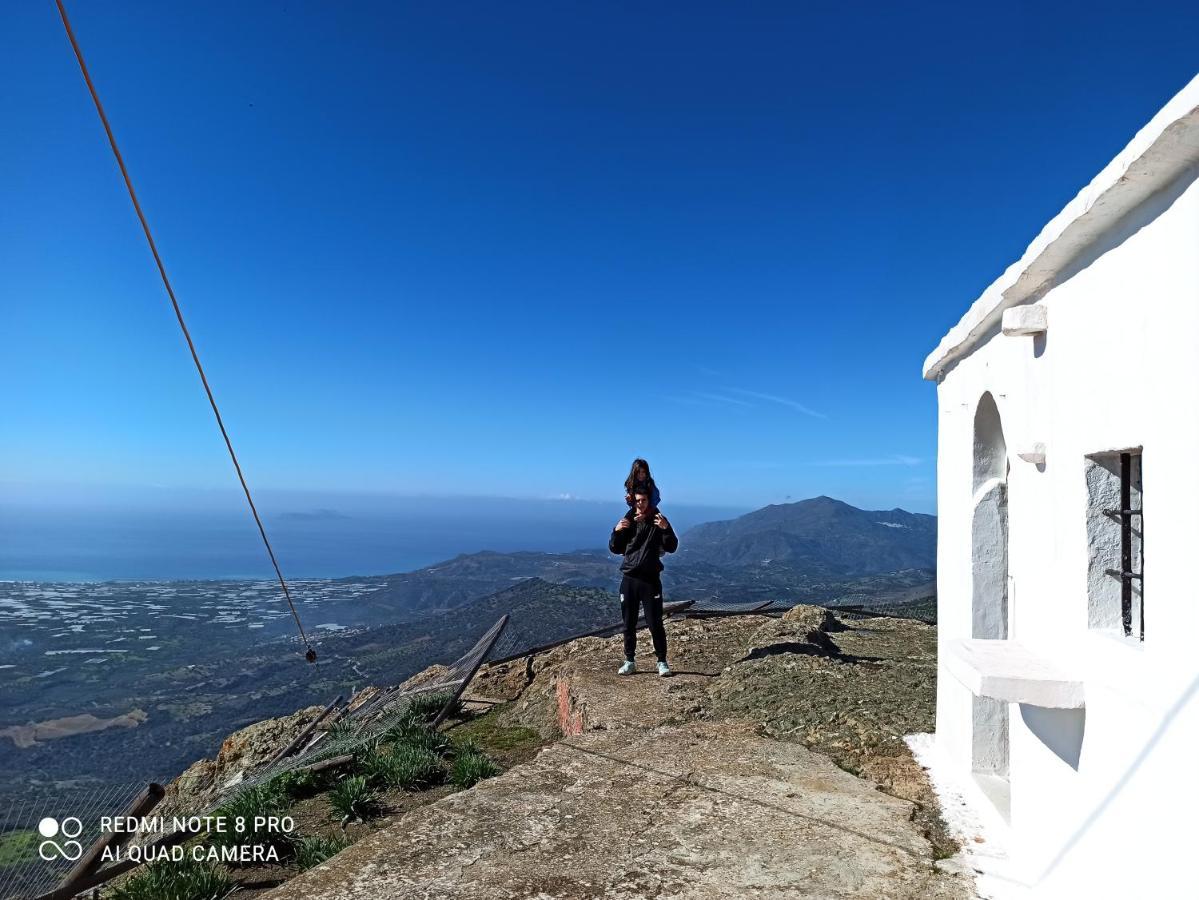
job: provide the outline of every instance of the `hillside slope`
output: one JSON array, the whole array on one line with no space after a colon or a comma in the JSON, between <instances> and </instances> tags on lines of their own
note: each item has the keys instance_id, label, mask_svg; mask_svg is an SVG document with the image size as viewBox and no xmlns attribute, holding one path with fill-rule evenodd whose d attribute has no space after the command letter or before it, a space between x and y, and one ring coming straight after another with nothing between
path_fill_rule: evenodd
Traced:
<instances>
[{"instance_id":1,"label":"hillside slope","mask_svg":"<svg viewBox=\"0 0 1199 900\"><path fill-rule=\"evenodd\" d=\"M769 564L803 570L812 575L863 576L909 569L935 569L936 543L936 517L896 509L888 511L864 511L837 500L824 496L789 504L767 506L733 520L698 525L681 536L680 563L700 562L714 567L743 567Z\"/></svg>"},{"instance_id":2,"label":"hillside slope","mask_svg":"<svg viewBox=\"0 0 1199 900\"><path fill-rule=\"evenodd\" d=\"M554 584L539 578L528 578L505 589L470 602L451 611L393 625L378 626L353 635L324 640L322 648L326 658L352 663L374 680L404 677L435 662L449 663L467 651L474 642L506 612L510 617L502 644L513 652L620 622L618 595L594 588Z\"/></svg>"},{"instance_id":3,"label":"hillside slope","mask_svg":"<svg viewBox=\"0 0 1199 900\"><path fill-rule=\"evenodd\" d=\"M788 504L768 506L732 520L704 523L682 533L679 553L667 559L663 585L680 600L715 595L727 599L758 599L763 591L788 602L833 603L842 595L897 590L931 582L935 565L936 517L902 510L866 511L826 496ZM607 533L596 534L596 549L559 553L482 551L466 554L412 572L347 580L367 587L361 599L390 621L400 621L457 608L532 576L555 584L615 590L619 580L617 560L602 547ZM860 582L890 575L883 583Z\"/></svg>"}]
</instances>

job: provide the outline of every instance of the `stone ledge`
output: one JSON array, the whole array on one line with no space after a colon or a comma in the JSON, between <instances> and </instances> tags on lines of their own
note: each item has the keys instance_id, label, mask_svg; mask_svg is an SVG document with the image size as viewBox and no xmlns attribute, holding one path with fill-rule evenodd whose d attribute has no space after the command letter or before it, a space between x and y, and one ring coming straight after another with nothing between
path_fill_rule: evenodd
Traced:
<instances>
[{"instance_id":1,"label":"stone ledge","mask_svg":"<svg viewBox=\"0 0 1199 900\"><path fill-rule=\"evenodd\" d=\"M1044 305L1026 305L1005 309L1002 314L1001 327L1004 336L1032 336L1042 334L1048 330L1047 309Z\"/></svg>"},{"instance_id":2,"label":"stone ledge","mask_svg":"<svg viewBox=\"0 0 1199 900\"><path fill-rule=\"evenodd\" d=\"M1084 706L1084 684L1050 659L1010 640L957 639L946 642L943 646L942 662L947 670L977 696L1050 708L1079 708Z\"/></svg>"}]
</instances>

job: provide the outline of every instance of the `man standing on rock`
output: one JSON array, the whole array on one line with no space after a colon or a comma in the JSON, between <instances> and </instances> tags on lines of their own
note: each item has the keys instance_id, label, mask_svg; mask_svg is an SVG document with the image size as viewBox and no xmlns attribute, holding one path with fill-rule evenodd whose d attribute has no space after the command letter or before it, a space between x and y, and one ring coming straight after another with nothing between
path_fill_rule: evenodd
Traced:
<instances>
[{"instance_id":1,"label":"man standing on rock","mask_svg":"<svg viewBox=\"0 0 1199 900\"><path fill-rule=\"evenodd\" d=\"M643 609L653 642L659 676L668 676L672 673L667 663L667 648L662 609L663 605L660 575L663 569L661 554L675 552L678 547L678 539L666 517L653 509L648 487L643 493L639 488L634 493L634 509L616 523L609 542L610 552L624 556L621 566L622 578L620 590L624 632L625 661L618 671L618 675L633 675L636 671L635 656L639 607Z\"/></svg>"}]
</instances>

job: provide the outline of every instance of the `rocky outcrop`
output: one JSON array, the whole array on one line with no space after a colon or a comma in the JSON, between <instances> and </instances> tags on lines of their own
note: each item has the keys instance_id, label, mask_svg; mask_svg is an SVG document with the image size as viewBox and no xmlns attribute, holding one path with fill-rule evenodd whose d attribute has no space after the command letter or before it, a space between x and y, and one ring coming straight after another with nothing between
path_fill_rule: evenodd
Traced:
<instances>
[{"instance_id":1,"label":"rocky outcrop","mask_svg":"<svg viewBox=\"0 0 1199 900\"><path fill-rule=\"evenodd\" d=\"M223 742L215 758L198 760L167 786L167 795L155 812L155 816L193 815L204 809L223 792L225 788L240 781L245 772L267 761L296 737L324 708L320 706L311 706L290 715L256 722L229 735Z\"/></svg>"},{"instance_id":2,"label":"rocky outcrop","mask_svg":"<svg viewBox=\"0 0 1199 900\"><path fill-rule=\"evenodd\" d=\"M844 626L831 611L823 607L800 604L789 609L781 615L781 621L825 632L846 630Z\"/></svg>"}]
</instances>

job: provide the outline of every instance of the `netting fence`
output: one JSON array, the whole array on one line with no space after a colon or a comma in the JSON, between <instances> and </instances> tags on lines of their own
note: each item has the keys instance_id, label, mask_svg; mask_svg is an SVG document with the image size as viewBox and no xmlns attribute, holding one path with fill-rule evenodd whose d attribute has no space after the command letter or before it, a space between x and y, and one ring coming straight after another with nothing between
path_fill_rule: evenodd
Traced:
<instances>
[{"instance_id":1,"label":"netting fence","mask_svg":"<svg viewBox=\"0 0 1199 900\"><path fill-rule=\"evenodd\" d=\"M936 597L923 598L923 599L863 604L842 604L830 605L826 607L840 617L847 620L857 620L871 618L893 618L910 619L936 626L937 618Z\"/></svg>"},{"instance_id":2,"label":"netting fence","mask_svg":"<svg viewBox=\"0 0 1199 900\"><path fill-rule=\"evenodd\" d=\"M290 753L281 752L216 784L209 771L80 789L32 792L0 814L0 899L33 898L67 898L163 855L170 848L217 826L236 799L288 772L331 768L349 761L406 719L417 697L445 697L437 722L452 708L481 664L494 651L509 619L503 615L465 654L444 669L439 667L418 684L403 683L365 692L348 705L316 721ZM124 829L126 817L138 819L143 828Z\"/></svg>"}]
</instances>

